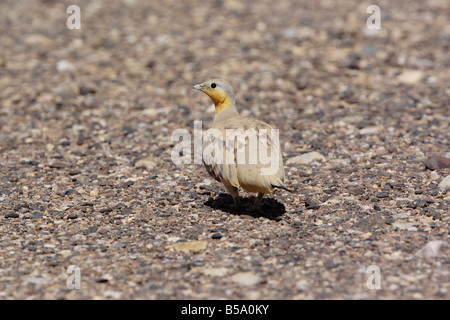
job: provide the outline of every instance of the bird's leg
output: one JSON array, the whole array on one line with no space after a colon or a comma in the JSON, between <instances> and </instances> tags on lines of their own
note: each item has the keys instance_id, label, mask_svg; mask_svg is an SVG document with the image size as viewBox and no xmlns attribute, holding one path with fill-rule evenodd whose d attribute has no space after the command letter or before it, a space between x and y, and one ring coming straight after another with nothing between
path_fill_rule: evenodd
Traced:
<instances>
[{"instance_id":1,"label":"bird's leg","mask_svg":"<svg viewBox=\"0 0 450 320\"><path fill-rule=\"evenodd\" d=\"M238 188L230 185L225 185L226 188L228 192L232 195L234 202L235 209L237 209L240 207L240 203L239 194Z\"/></svg>"},{"instance_id":2,"label":"bird's leg","mask_svg":"<svg viewBox=\"0 0 450 320\"><path fill-rule=\"evenodd\" d=\"M264 195L264 193L260 192L259 191L257 198L255 199L254 206L254 210L258 212L261 212L260 207L261 202Z\"/></svg>"}]
</instances>

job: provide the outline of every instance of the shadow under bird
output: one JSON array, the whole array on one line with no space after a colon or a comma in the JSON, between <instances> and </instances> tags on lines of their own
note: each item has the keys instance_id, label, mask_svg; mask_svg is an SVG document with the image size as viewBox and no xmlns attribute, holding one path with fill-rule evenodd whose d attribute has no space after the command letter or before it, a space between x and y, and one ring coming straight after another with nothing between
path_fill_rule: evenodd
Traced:
<instances>
[{"instance_id":1,"label":"shadow under bird","mask_svg":"<svg viewBox=\"0 0 450 320\"><path fill-rule=\"evenodd\" d=\"M239 186L250 193L258 193L253 208L260 212L260 205L264 194L273 192L276 187L291 191L285 187L285 175L282 155L278 138L278 132L266 123L252 118L240 115L237 110L233 91L231 86L227 81L219 79L212 79L196 85L194 89L200 90L209 96L215 105L215 116L210 130L221 133L221 139L211 139L209 143L216 144L212 150L224 150L223 155L217 156L213 153L203 151L203 163L209 173L216 181L221 182L232 196L236 208L240 207L239 192ZM263 147L270 152L269 164L261 155L260 148ZM255 145L250 137L249 132L255 133L258 141ZM227 135L229 132L233 132L232 143ZM245 158L245 161L238 161L240 156ZM251 162L250 159L257 159Z\"/></svg>"}]
</instances>

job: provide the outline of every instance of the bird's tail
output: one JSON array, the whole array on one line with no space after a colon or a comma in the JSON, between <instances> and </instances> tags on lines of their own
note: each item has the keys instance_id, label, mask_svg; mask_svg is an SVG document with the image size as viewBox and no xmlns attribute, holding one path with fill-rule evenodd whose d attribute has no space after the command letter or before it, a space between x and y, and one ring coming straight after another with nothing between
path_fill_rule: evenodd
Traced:
<instances>
[{"instance_id":1,"label":"bird's tail","mask_svg":"<svg viewBox=\"0 0 450 320\"><path fill-rule=\"evenodd\" d=\"M283 185L272 185L274 184L270 185L274 188L278 188L283 189L287 191L292 193L294 191L289 189L285 186Z\"/></svg>"}]
</instances>

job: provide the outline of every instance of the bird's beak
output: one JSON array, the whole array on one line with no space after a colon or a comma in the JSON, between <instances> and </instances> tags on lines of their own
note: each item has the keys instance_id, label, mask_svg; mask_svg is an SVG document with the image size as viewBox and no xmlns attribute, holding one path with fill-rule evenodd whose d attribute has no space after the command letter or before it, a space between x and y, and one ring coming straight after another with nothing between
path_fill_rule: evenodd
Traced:
<instances>
[{"instance_id":1,"label":"bird's beak","mask_svg":"<svg viewBox=\"0 0 450 320\"><path fill-rule=\"evenodd\" d=\"M203 89L201 84L198 84L193 87L193 88L197 90L202 90Z\"/></svg>"}]
</instances>

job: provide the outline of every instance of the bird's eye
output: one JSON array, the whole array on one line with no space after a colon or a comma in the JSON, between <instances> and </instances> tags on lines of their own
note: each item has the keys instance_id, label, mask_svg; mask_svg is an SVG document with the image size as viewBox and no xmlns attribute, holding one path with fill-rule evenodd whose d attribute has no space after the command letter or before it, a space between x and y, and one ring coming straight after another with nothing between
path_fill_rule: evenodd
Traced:
<instances>
[{"instance_id":1,"label":"bird's eye","mask_svg":"<svg viewBox=\"0 0 450 320\"><path fill-rule=\"evenodd\" d=\"M216 88L217 84L216 86L216 83L211 83L210 87L213 89Z\"/></svg>"}]
</instances>

